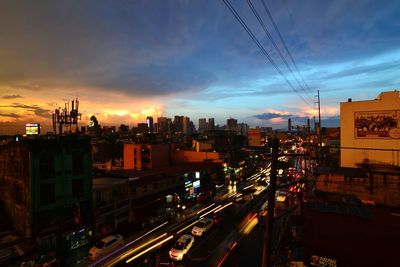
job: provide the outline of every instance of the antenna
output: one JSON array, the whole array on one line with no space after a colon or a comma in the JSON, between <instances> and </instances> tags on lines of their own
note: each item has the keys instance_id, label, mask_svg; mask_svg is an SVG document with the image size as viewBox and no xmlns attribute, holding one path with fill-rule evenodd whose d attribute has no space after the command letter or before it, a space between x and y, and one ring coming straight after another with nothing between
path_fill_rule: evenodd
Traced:
<instances>
[{"instance_id":1,"label":"antenna","mask_svg":"<svg viewBox=\"0 0 400 267\"><path fill-rule=\"evenodd\" d=\"M63 135L63 129L65 128L69 128L68 133L78 132L78 120L81 120L81 113L78 112L79 102L77 98L76 99L71 101L71 110L70 109L70 103L68 102L64 103L64 108L59 107L55 109L53 115L52 113L53 126L53 130L56 135ZM57 131L57 127L58 129L58 134Z\"/></svg>"}]
</instances>

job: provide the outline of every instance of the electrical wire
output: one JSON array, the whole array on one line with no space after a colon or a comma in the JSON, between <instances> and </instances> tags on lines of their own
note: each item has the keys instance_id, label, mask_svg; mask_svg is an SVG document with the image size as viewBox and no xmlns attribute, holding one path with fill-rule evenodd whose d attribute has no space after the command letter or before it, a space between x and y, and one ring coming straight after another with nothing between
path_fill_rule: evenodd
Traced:
<instances>
[{"instance_id":1,"label":"electrical wire","mask_svg":"<svg viewBox=\"0 0 400 267\"><path fill-rule=\"evenodd\" d=\"M283 38L281 33L273 18L271 13L269 9L264 0L261 0L261 2L268 16L272 23L274 28L278 35L284 47L292 62L295 67L297 72L301 78L303 82L308 90L308 93L313 92L305 81L299 70L297 65Z\"/></svg>"},{"instance_id":2,"label":"electrical wire","mask_svg":"<svg viewBox=\"0 0 400 267\"><path fill-rule=\"evenodd\" d=\"M264 47L261 44L252 32L247 25L228 0L223 0L224 3L228 8L231 12L235 18L241 25L242 26L253 41L259 48L263 54L265 56L275 69L282 77L285 81L291 88L292 90L298 94L298 95L306 105L312 107L308 102L302 95L290 82L285 76L278 66L276 64Z\"/></svg>"},{"instance_id":3,"label":"electrical wire","mask_svg":"<svg viewBox=\"0 0 400 267\"><path fill-rule=\"evenodd\" d=\"M295 75L292 69L285 58L268 30L268 29L266 25L258 13L251 1L252 0L247 0L247 3L255 16L269 39L275 48L279 55L282 60L291 73L293 77L299 86L307 96L310 101L313 102L313 100L308 94L299 80Z\"/></svg>"}]
</instances>

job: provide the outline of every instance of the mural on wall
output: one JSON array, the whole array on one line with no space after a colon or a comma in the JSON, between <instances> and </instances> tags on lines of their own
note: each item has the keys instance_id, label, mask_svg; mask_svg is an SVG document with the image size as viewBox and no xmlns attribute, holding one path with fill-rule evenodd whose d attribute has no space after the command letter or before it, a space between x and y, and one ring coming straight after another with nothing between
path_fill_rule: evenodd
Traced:
<instances>
[{"instance_id":1,"label":"mural on wall","mask_svg":"<svg viewBox=\"0 0 400 267\"><path fill-rule=\"evenodd\" d=\"M384 110L380 111L363 111L354 113L354 120L355 138L366 139L400 139L400 110Z\"/></svg>"}]
</instances>

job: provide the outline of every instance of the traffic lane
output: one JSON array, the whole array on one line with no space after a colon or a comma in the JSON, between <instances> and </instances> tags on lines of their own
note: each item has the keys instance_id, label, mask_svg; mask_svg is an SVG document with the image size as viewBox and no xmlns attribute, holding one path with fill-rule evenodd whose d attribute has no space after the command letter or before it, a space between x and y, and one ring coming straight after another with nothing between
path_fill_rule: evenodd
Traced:
<instances>
[{"instance_id":1,"label":"traffic lane","mask_svg":"<svg viewBox=\"0 0 400 267\"><path fill-rule=\"evenodd\" d=\"M129 256L130 258L131 254L133 254L132 250L137 250L137 248L133 247L129 247L129 248L119 251L121 252L116 252L114 258L111 263L115 264L120 261L124 260ZM235 194L235 190L230 190L232 191L228 193ZM196 217L196 215L194 215L196 212L195 210L193 213L194 217ZM101 262L101 265L105 264L103 263L105 262ZM137 253L142 253L139 251L137 251ZM147 241L147 242L151 241L151 237L149 241ZM202 211L204 209L203 207ZM114 254L114 253L115 252L111 253ZM217 203L212 203L215 204ZM198 216L198 211L197 214ZM142 246L141 244L140 246Z\"/></svg>"}]
</instances>

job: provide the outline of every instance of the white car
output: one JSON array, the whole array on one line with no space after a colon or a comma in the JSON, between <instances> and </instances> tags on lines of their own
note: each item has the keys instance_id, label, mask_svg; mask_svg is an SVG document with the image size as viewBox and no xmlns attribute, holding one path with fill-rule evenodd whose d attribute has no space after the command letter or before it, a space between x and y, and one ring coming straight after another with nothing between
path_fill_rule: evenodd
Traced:
<instances>
[{"instance_id":1,"label":"white car","mask_svg":"<svg viewBox=\"0 0 400 267\"><path fill-rule=\"evenodd\" d=\"M170 259L179 261L183 259L183 257L189 250L191 248L194 241L194 237L192 235L186 234L184 235L183 235L175 242L174 246L170 249L169 253Z\"/></svg>"},{"instance_id":2,"label":"white car","mask_svg":"<svg viewBox=\"0 0 400 267\"><path fill-rule=\"evenodd\" d=\"M201 236L211 228L213 224L213 220L209 218L204 218L200 220L194 225L194 226L191 232L193 235L197 236Z\"/></svg>"},{"instance_id":3,"label":"white car","mask_svg":"<svg viewBox=\"0 0 400 267\"><path fill-rule=\"evenodd\" d=\"M124 238L120 235L110 235L106 237L97 242L89 251L89 258L93 260L99 258L99 257L107 254L116 248L124 243Z\"/></svg>"}]
</instances>

